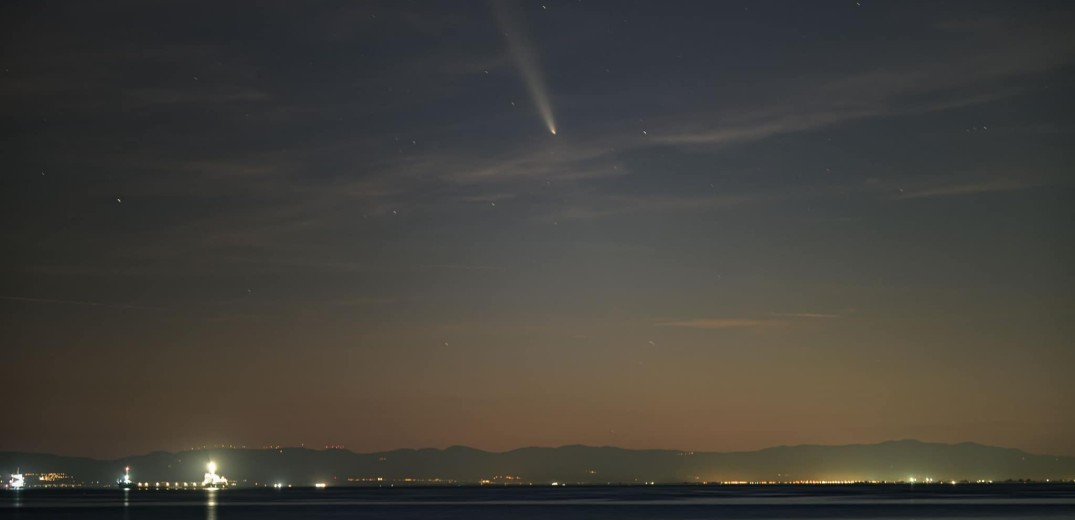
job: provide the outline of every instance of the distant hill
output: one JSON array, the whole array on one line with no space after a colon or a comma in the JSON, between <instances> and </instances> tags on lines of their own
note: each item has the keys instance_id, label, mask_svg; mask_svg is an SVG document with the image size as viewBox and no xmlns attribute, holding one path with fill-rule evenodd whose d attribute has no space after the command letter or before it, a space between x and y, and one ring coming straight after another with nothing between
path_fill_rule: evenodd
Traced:
<instances>
[{"instance_id":1,"label":"distant hill","mask_svg":"<svg viewBox=\"0 0 1075 520\"><path fill-rule=\"evenodd\" d=\"M500 483L602 483L835 480L922 481L1033 479L1075 479L1075 457L1036 455L1017 450L969 443L943 444L904 440L865 445L821 446L814 445L784 446L748 452L684 452L672 450L634 450L611 447L567 446L552 448L523 448L505 452L490 452L459 446L442 449L406 449L366 454L337 449L315 450L300 448L266 449L213 449L176 452L158 452L112 460L103 460L32 453L0 452L0 470L6 475L18 467L29 473L64 472L82 482L106 484L113 482L127 464L135 481L200 481L207 461L215 460L222 474L244 485L280 482L306 486L312 483L386 485L433 483L478 483L485 480Z\"/></svg>"}]
</instances>

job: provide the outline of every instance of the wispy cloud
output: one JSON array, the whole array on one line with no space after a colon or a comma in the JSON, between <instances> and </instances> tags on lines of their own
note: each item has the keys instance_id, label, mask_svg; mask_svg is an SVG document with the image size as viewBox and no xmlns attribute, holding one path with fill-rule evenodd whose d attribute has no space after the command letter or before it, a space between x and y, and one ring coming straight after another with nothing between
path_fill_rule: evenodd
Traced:
<instances>
[{"instance_id":1,"label":"wispy cloud","mask_svg":"<svg viewBox=\"0 0 1075 520\"><path fill-rule=\"evenodd\" d=\"M760 116L752 121L733 122L719 128L656 136L655 140L661 143L685 145L707 144L712 145L729 145L757 141L784 134L813 130L850 120L881 115L885 112L878 109L845 109L835 108L827 112L806 113Z\"/></svg>"},{"instance_id":2,"label":"wispy cloud","mask_svg":"<svg viewBox=\"0 0 1075 520\"><path fill-rule=\"evenodd\" d=\"M931 91L928 87L909 88L905 91L891 90L885 95L884 89L876 85L862 87L872 92L869 96L843 97L839 103L816 101L830 98L832 91L846 90L845 84L868 83L867 78L882 82L885 75L865 74L858 78L841 78L832 83L804 87L813 93L804 104L815 108L809 111L790 107L762 108L752 114L748 112L726 117L714 117L725 121L721 126L714 128L700 128L683 132L655 136L655 142L673 145L701 145L721 147L756 142L788 134L815 131L842 124L864 119L925 114L983 104L1017 94L1018 90L1004 89L983 93L969 94L962 92L957 95L940 88ZM908 103L906 99L924 96L936 93L948 98L924 103L920 102Z\"/></svg>"},{"instance_id":3,"label":"wispy cloud","mask_svg":"<svg viewBox=\"0 0 1075 520\"><path fill-rule=\"evenodd\" d=\"M462 271L504 271L507 269L503 267L484 265L451 264L430 264L421 266L420 267L439 270Z\"/></svg>"},{"instance_id":4,"label":"wispy cloud","mask_svg":"<svg viewBox=\"0 0 1075 520\"><path fill-rule=\"evenodd\" d=\"M779 313L774 315L776 316L788 318L815 319L833 319L843 317L839 314L831 313Z\"/></svg>"},{"instance_id":5,"label":"wispy cloud","mask_svg":"<svg viewBox=\"0 0 1075 520\"><path fill-rule=\"evenodd\" d=\"M872 70L853 70L843 73L798 80L792 79L781 85L780 98L764 104L711 112L691 129L677 131L673 125L667 125L673 130L654 138L660 142L677 145L698 145L721 146L753 142L792 133L811 131L863 119L928 113L981 104L1022 93L999 80L1031 75L1070 66L1075 57L1075 42L1066 36L1067 26L1060 20L1035 19L1030 23L991 19L938 23L937 27L975 45L975 51L969 59L964 56L966 49L956 46L933 55ZM997 39L995 35L1002 32L1009 37ZM759 92L764 92L767 85L758 85Z\"/></svg>"},{"instance_id":6,"label":"wispy cloud","mask_svg":"<svg viewBox=\"0 0 1075 520\"><path fill-rule=\"evenodd\" d=\"M1034 180L1011 178L1003 179L991 179L975 182L948 184L908 191L899 195L899 199L911 199L955 196L985 193L1014 191L1035 188L1045 184L1041 179Z\"/></svg>"},{"instance_id":7,"label":"wispy cloud","mask_svg":"<svg viewBox=\"0 0 1075 520\"><path fill-rule=\"evenodd\" d=\"M703 211L722 210L780 200L783 195L773 194L709 195L651 195L647 196L596 193L587 195L586 205L577 204L554 211L551 215L552 219L561 220L599 218L631 213L648 211L652 212L671 211L681 212L688 211Z\"/></svg>"},{"instance_id":8,"label":"wispy cloud","mask_svg":"<svg viewBox=\"0 0 1075 520\"><path fill-rule=\"evenodd\" d=\"M816 320L827 320L841 318L841 314L827 313L774 313L771 317L759 318L706 318L660 321L655 324L656 326L711 330L754 328L778 326L785 326L797 321Z\"/></svg>"},{"instance_id":9,"label":"wispy cloud","mask_svg":"<svg viewBox=\"0 0 1075 520\"><path fill-rule=\"evenodd\" d=\"M143 310L164 310L163 308L150 306L86 301L52 299L24 297L16 296L0 296L2 300L30 303L72 305L109 308Z\"/></svg>"},{"instance_id":10,"label":"wispy cloud","mask_svg":"<svg viewBox=\"0 0 1075 520\"><path fill-rule=\"evenodd\" d=\"M461 161L457 157L454 164L450 163L446 166L440 159L435 163L437 170L445 179L461 184L495 183L524 180L535 178L558 180L589 179L626 174L616 159L616 153L630 148L631 143L602 141L574 140L565 145L543 147L536 150L524 148L501 158L491 161L477 157Z\"/></svg>"},{"instance_id":11,"label":"wispy cloud","mask_svg":"<svg viewBox=\"0 0 1075 520\"><path fill-rule=\"evenodd\" d=\"M774 324L777 320L761 319L721 318L712 318L708 319L698 319L658 322L657 326L713 330L742 328L749 328L760 327Z\"/></svg>"},{"instance_id":12,"label":"wispy cloud","mask_svg":"<svg viewBox=\"0 0 1075 520\"><path fill-rule=\"evenodd\" d=\"M169 203L181 211L156 212L141 226L154 232L115 239L115 248L99 248L98 270L137 271L145 267L291 270L296 268L349 273L368 269L346 240L324 240L344 224L401 218L396 214L470 212L478 205L527 209L511 215L550 221L597 219L629 214L720 211L790 200L875 192L881 197L893 197L891 188L773 183L729 184L719 191L699 191L696 184L663 183L664 190L651 189L669 167L702 176L727 148L866 119L918 114L982 103L1019 93L1018 84L997 80L1046 71L1071 62L1074 46L1061 22L1042 35L1039 22L1014 28L1009 19L944 25L977 49L967 61L955 46L931 56L916 56L787 78L777 86L765 77L743 76L741 102L723 103L699 93L698 104L646 120L647 136L625 117L600 128L564 129L556 139L517 139L508 132L475 144L461 128L479 127L508 116L499 108L462 122L388 126L377 132L358 124L373 112L405 114L404 121L426 121L424 107L473 86L467 78L511 64L504 53L464 46L375 68L334 69L331 81L356 87L336 96L319 81L303 81L287 88L272 88L258 59L223 41L201 45L166 44L120 53L110 46L69 56L33 74L9 75L0 83L0 95L34 121L41 106L75 107L93 113L119 106L147 113L191 116L184 124L162 125L139 137L137 147L115 147L133 134L121 127L52 138L63 150L41 149L41 157L77 157L69 169L101 174L89 188L91 197L107 197L120 190L127 199ZM385 23L383 12L365 5L310 11L310 27L333 22L322 32L299 31L316 39L348 42ZM1022 189L1049 181L960 179L952 184L909 186L897 197L907 199ZM426 28L424 18L399 15L433 34L467 20L448 11ZM150 81L134 71L162 66L185 71L179 81ZM677 152L704 152L655 165L636 158L672 148ZM208 130L217 126L228 129L229 140ZM996 41L997 26L1005 28L1011 37ZM83 245L84 237L72 232L69 244ZM616 110L634 118L633 105ZM32 35L39 44L55 35ZM84 94L100 90L116 98ZM444 81L425 81L431 72ZM67 81L73 69L80 82Z\"/></svg>"}]
</instances>

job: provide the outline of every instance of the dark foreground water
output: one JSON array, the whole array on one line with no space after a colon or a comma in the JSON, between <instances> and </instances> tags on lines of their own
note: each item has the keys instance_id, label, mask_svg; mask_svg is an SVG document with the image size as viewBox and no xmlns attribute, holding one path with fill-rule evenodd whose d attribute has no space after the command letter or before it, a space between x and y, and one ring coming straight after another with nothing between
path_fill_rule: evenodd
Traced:
<instances>
[{"instance_id":1,"label":"dark foreground water","mask_svg":"<svg viewBox=\"0 0 1075 520\"><path fill-rule=\"evenodd\" d=\"M0 517L23 519L195 519L218 520L347 518L352 519L649 519L834 518L890 519L969 518L1019 519L1075 518L1075 486L1019 485L893 486L655 486L651 487L381 488L352 488L200 491L38 490L4 491Z\"/></svg>"}]
</instances>

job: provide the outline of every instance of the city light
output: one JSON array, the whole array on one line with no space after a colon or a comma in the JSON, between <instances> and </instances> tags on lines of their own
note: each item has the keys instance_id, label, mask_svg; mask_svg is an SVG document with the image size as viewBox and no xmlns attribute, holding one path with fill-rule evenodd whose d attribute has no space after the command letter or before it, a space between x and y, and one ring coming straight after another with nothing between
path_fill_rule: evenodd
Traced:
<instances>
[{"instance_id":1,"label":"city light","mask_svg":"<svg viewBox=\"0 0 1075 520\"><path fill-rule=\"evenodd\" d=\"M216 473L217 465L211 460L207 465L207 473L205 473L202 486L208 489L219 489L228 486L228 480L224 477Z\"/></svg>"},{"instance_id":2,"label":"city light","mask_svg":"<svg viewBox=\"0 0 1075 520\"><path fill-rule=\"evenodd\" d=\"M11 478L9 482L9 488L16 490L22 489L25 485L24 477L17 468L17 473L11 474Z\"/></svg>"}]
</instances>

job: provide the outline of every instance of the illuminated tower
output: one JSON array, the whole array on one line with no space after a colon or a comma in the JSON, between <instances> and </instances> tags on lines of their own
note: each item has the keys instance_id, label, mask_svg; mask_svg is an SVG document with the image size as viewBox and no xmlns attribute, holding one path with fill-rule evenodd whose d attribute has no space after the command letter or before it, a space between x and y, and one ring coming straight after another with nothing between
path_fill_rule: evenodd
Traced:
<instances>
[{"instance_id":1,"label":"illuminated tower","mask_svg":"<svg viewBox=\"0 0 1075 520\"><path fill-rule=\"evenodd\" d=\"M214 461L210 461L207 465L207 471L204 476L203 483L203 487L207 489L221 489L228 486L228 480L224 477L216 473L217 467Z\"/></svg>"},{"instance_id":2,"label":"illuminated tower","mask_svg":"<svg viewBox=\"0 0 1075 520\"><path fill-rule=\"evenodd\" d=\"M22 489L25 485L24 477L21 473L19 469L17 469L16 473L12 474L9 483L9 488L16 490Z\"/></svg>"},{"instance_id":3,"label":"illuminated tower","mask_svg":"<svg viewBox=\"0 0 1075 520\"><path fill-rule=\"evenodd\" d=\"M124 475L119 479L117 481L117 486L122 489L129 489L133 487L133 483L130 478L130 467L126 465Z\"/></svg>"}]
</instances>

